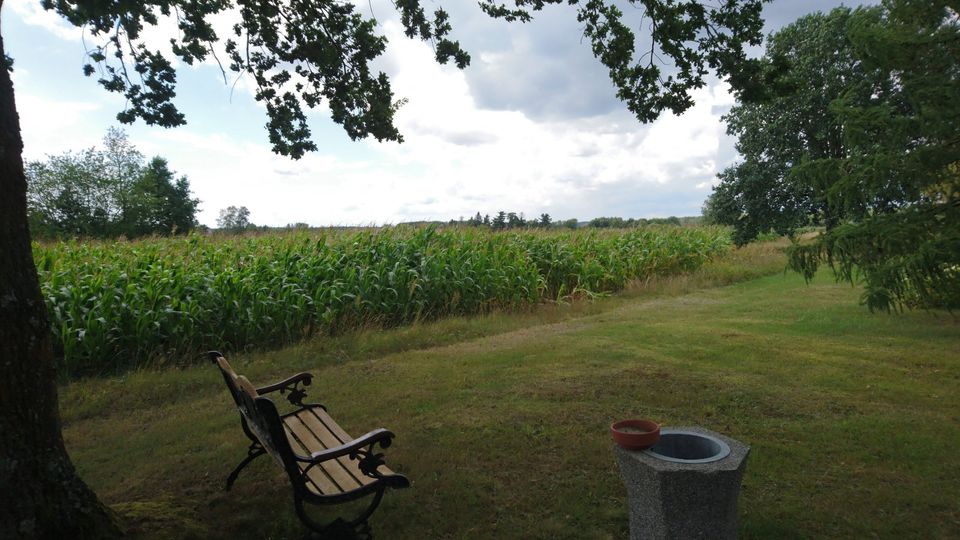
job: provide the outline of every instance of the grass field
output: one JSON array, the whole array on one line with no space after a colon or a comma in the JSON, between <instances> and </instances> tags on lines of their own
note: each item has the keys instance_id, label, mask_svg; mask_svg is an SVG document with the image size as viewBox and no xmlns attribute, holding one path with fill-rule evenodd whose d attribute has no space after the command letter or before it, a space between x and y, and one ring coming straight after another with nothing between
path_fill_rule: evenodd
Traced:
<instances>
[{"instance_id":1,"label":"grass field","mask_svg":"<svg viewBox=\"0 0 960 540\"><path fill-rule=\"evenodd\" d=\"M752 447L740 502L742 538L952 538L960 533L960 321L945 312L874 315L857 305L859 291L822 275L808 286L797 274L782 274L783 255L768 246L755 246L729 254L688 276L652 280L611 299L545 307L526 313L453 318L382 332L362 332L315 340L277 352L233 357L232 364L260 385L304 369L317 374L312 392L354 436L383 424L398 433L387 463L413 480L412 489L389 493L371 521L377 538L623 538L628 530L625 495L606 430L611 420L636 416L652 417L668 425L702 425L746 442ZM137 371L120 378L84 380L60 387L67 445L83 477L144 538L296 538L304 532L293 514L289 484L277 465L265 458L247 468L231 493L221 491L223 479L246 450L237 415L214 367L194 366L179 370Z\"/></svg>"}]
</instances>

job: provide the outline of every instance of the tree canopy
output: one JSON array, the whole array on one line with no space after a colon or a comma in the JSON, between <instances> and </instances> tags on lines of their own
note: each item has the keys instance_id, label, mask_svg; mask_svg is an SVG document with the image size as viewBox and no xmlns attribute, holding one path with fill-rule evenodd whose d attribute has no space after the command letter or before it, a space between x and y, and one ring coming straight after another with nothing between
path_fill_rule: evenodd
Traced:
<instances>
[{"instance_id":1,"label":"tree canopy","mask_svg":"<svg viewBox=\"0 0 960 540\"><path fill-rule=\"evenodd\" d=\"M233 232L240 232L254 226L249 220L250 212L246 206L237 207L232 205L221 210L216 221L219 228Z\"/></svg>"},{"instance_id":2,"label":"tree canopy","mask_svg":"<svg viewBox=\"0 0 960 540\"><path fill-rule=\"evenodd\" d=\"M192 198L188 179L184 176L177 179L164 158L157 156L147 163L122 130L110 129L104 138L102 149L92 148L77 152L70 152L26 164L30 225L35 236L77 236L92 237L162 235L187 232L195 227L199 200Z\"/></svg>"},{"instance_id":3,"label":"tree canopy","mask_svg":"<svg viewBox=\"0 0 960 540\"><path fill-rule=\"evenodd\" d=\"M842 138L846 151L839 156L810 156L795 169L798 181L814 187L832 207L840 209L849 219L808 244L796 246L791 253L791 266L810 278L822 262L831 266L840 279L865 283L864 302L872 309L888 310L906 305L960 307L960 100L960 22L955 1L885 0L882 11L860 10L847 33L867 76L850 82L851 90L830 105L842 123Z\"/></svg>"},{"instance_id":4,"label":"tree canopy","mask_svg":"<svg viewBox=\"0 0 960 540\"><path fill-rule=\"evenodd\" d=\"M277 153L297 158L316 148L304 110L326 103L333 118L353 140L371 135L378 140L403 141L392 120L401 101L394 96L387 75L371 71L370 62L385 51L386 41L374 19L365 17L352 2L242 2L235 7L231 1L181 2L161 0L117 4L44 0L44 7L56 11L78 26L85 27L102 42L90 49L83 72L94 77L106 90L124 95L128 105L117 117L126 124L141 118L148 124L176 126L187 122L173 101L177 79L172 60L142 42L143 27L158 24L160 17L174 17L180 33L171 39L173 53L187 65L213 57L227 71L251 77L257 88L255 97L267 107L269 141ZM700 0L515 0L512 7L490 0L481 0L480 7L491 17L525 21L551 4L572 4L597 59L607 67L618 96L641 122L653 121L662 111L683 112L693 105L692 91L705 85L710 72L729 80L735 90L749 96L761 91L761 63L747 58L746 49L762 41L762 0L732 0L716 3ZM470 55L450 36L453 29L449 14L441 7L429 14L418 0L395 1L406 36L432 42L437 62L467 67ZM637 50L639 40L619 5L642 9L649 31L650 49ZM229 36L217 35L211 18L232 10L237 17ZM217 43L222 41L227 58L222 60L215 54Z\"/></svg>"},{"instance_id":5,"label":"tree canopy","mask_svg":"<svg viewBox=\"0 0 960 540\"><path fill-rule=\"evenodd\" d=\"M813 241L796 245L791 252L790 265L810 279L823 262L831 266L840 280L865 283L864 303L872 309L887 310L903 306L960 306L960 190L958 186L958 158L960 150L960 26L956 13L946 1L885 0L880 6L854 9L843 8L802 18L771 37L763 63L789 66L778 81L777 93L764 101L737 104L727 116L728 131L738 137L737 147L744 160L720 173L720 182L704 207L708 219L735 226L735 241L742 244L771 229L785 235L806 224L822 224L826 231Z\"/></svg>"},{"instance_id":6,"label":"tree canopy","mask_svg":"<svg viewBox=\"0 0 960 540\"><path fill-rule=\"evenodd\" d=\"M734 226L734 241L741 245L772 229L780 235L789 234L799 227L815 223L833 227L839 218L840 209L829 206L822 192L792 176L795 167L806 160L844 156L845 152L841 120L830 104L842 96L854 103L869 99L871 83L851 87L852 81L866 81L868 75L856 56L846 32L853 20L880 8L871 8L855 13L850 8L837 8L827 14L816 13L801 18L771 35L762 60L765 64L789 66L778 81L778 92L764 100L737 103L724 118L728 134L737 137L736 148L743 160L718 174L719 182L706 204L706 216L715 222Z\"/></svg>"}]
</instances>

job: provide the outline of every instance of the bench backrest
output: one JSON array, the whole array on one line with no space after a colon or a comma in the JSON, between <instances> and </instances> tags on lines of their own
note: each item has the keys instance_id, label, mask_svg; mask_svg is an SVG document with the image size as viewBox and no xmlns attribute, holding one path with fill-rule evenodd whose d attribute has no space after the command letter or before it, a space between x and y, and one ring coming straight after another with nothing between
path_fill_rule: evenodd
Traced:
<instances>
[{"instance_id":1,"label":"bench backrest","mask_svg":"<svg viewBox=\"0 0 960 540\"><path fill-rule=\"evenodd\" d=\"M244 429L252 433L271 456L293 476L293 470L299 475L299 469L283 427L280 416L273 401L266 397L259 396L255 388L246 377L237 374L227 360L218 353L211 352L210 356L219 369L240 413Z\"/></svg>"}]
</instances>

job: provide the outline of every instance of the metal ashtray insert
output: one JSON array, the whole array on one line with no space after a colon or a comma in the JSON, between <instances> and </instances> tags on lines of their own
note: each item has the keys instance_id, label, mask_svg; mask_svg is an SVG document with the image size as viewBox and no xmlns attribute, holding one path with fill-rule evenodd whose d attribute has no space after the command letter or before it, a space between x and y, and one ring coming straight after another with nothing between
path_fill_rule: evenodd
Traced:
<instances>
[{"instance_id":1,"label":"metal ashtray insert","mask_svg":"<svg viewBox=\"0 0 960 540\"><path fill-rule=\"evenodd\" d=\"M657 444L644 451L649 455L667 461L679 463L708 463L720 460L730 455L730 448L724 441L712 436L691 431L679 430L664 428L661 432L660 439Z\"/></svg>"}]
</instances>

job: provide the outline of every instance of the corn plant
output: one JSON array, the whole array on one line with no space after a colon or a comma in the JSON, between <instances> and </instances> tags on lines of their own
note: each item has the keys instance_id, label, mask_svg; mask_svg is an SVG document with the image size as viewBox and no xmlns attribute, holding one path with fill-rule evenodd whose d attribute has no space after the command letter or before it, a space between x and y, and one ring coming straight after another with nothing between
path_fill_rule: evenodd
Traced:
<instances>
[{"instance_id":1,"label":"corn plant","mask_svg":"<svg viewBox=\"0 0 960 540\"><path fill-rule=\"evenodd\" d=\"M373 230L316 233L302 232L251 237L189 237L135 241L91 242L72 241L34 245L34 253L65 377L116 372L155 363L188 361L207 348L237 349L274 347L321 334L337 333L368 325L386 327L446 316L515 309L543 302L619 291L632 280L694 270L711 257L730 248L729 231L719 228L648 228L625 230L491 232L477 229L396 227Z\"/></svg>"}]
</instances>

